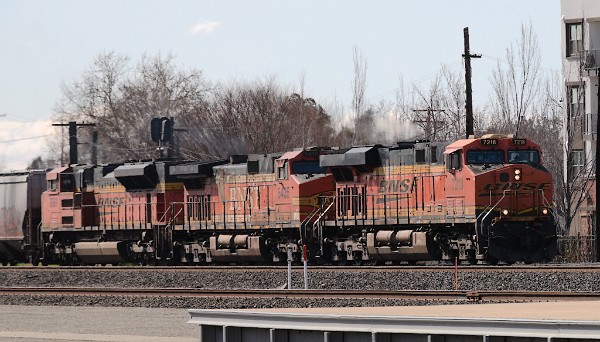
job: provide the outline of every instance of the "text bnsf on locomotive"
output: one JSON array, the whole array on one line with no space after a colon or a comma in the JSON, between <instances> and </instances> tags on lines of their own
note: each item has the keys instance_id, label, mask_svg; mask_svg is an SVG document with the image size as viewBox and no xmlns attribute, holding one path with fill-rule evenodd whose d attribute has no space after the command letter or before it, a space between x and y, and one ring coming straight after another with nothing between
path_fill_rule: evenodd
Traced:
<instances>
[{"instance_id":1,"label":"text bnsf on locomotive","mask_svg":"<svg viewBox=\"0 0 600 342\"><path fill-rule=\"evenodd\" d=\"M0 251L3 262L16 260L26 255L34 262L69 264L125 263L130 262L186 265L236 263L278 263L287 261L287 249L291 248L296 262L302 258L302 247L306 245L310 262L328 264L378 264L438 260L476 262L543 262L551 260L557 254L555 225L552 213L552 177L543 166L539 146L530 140L488 135L480 139L463 139L450 144L423 141L405 142L389 147L377 145L344 149L315 148L276 154L234 156L229 159L210 163L165 161L151 161L104 165L75 165L55 169L45 174L47 189L41 196L41 205L24 213L3 203L0 233L14 236L12 245L2 238ZM16 253L14 242L27 236L27 251ZM2 191L18 183L7 181L15 175L0 175ZM27 234L13 234L15 221L24 222L19 227L27 230Z\"/></svg>"}]
</instances>

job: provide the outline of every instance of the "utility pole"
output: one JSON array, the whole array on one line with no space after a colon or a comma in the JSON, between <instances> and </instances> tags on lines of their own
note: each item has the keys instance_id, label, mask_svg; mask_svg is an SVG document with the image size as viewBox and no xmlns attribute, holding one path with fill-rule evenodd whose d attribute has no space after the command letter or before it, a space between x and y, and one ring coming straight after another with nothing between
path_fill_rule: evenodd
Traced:
<instances>
[{"instance_id":1,"label":"utility pole","mask_svg":"<svg viewBox=\"0 0 600 342\"><path fill-rule=\"evenodd\" d=\"M600 138L599 140L600 127L600 77L598 78L597 99L596 127L595 142L596 151L595 160L595 209L593 233L597 237L598 231L598 222L600 210L599 202L600 196L600 186L599 188L598 183L600 168L600 161L598 158L598 154L600 150ZM600 247L597 243L596 251L600 253ZM597 260L599 257L597 253Z\"/></svg>"},{"instance_id":2,"label":"utility pole","mask_svg":"<svg viewBox=\"0 0 600 342\"><path fill-rule=\"evenodd\" d=\"M96 125L92 123L81 123L79 124L74 121L71 121L67 124L62 123L58 124L52 124L52 126L69 126L69 147L70 151L69 156L69 165L78 163L78 152L77 147L78 143L77 136L77 128L79 127L92 126Z\"/></svg>"},{"instance_id":3,"label":"utility pole","mask_svg":"<svg viewBox=\"0 0 600 342\"><path fill-rule=\"evenodd\" d=\"M471 54L469 44L469 36L468 27L465 27L463 31L464 31L464 52L463 56L465 60L465 72L466 94L466 138L469 138L469 136L474 135L472 100L471 69L471 58L481 58L481 54Z\"/></svg>"},{"instance_id":4,"label":"utility pole","mask_svg":"<svg viewBox=\"0 0 600 342\"><path fill-rule=\"evenodd\" d=\"M414 120L415 123L421 124L425 123L425 140L436 140L436 135L435 137L438 127L439 121L435 119L435 113L446 112L442 109L435 109L430 106L425 109L413 109L413 112L426 112L427 116L425 120Z\"/></svg>"}]
</instances>

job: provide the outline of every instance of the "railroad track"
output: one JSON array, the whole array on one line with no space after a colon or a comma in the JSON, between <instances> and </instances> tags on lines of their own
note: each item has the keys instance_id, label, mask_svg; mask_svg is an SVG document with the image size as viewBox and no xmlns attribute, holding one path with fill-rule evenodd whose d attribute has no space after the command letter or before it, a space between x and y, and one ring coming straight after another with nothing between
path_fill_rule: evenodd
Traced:
<instances>
[{"instance_id":1,"label":"railroad track","mask_svg":"<svg viewBox=\"0 0 600 342\"><path fill-rule=\"evenodd\" d=\"M358 300L365 299L409 299L451 301L549 301L600 300L600 293L590 292L562 292L540 291L435 291L421 290L387 291L335 290L298 290L276 289L239 289L225 290L174 288L94 288L72 287L67 288L57 287L0 287L0 296L38 295L45 296L117 296L140 297L182 297L189 298L193 297L220 298L253 298L330 299Z\"/></svg>"},{"instance_id":2,"label":"railroad track","mask_svg":"<svg viewBox=\"0 0 600 342\"><path fill-rule=\"evenodd\" d=\"M91 271L137 271L148 272L165 271L188 272L203 271L234 272L238 271L257 272L265 271L266 272L278 271L285 272L287 266L232 266L229 265L225 266L108 266L14 266L0 267L0 273L4 270L14 270L59 271L63 270L68 271L80 270ZM462 265L458 266L458 271L489 272L551 272L555 271L560 272L578 272L583 271L600 272L600 263L582 264L577 265L567 264L520 265L500 266L468 265ZM430 266L346 266L342 267L336 266L309 266L309 272L345 272L360 271L383 272L412 272L435 271L454 271L455 267L450 265L444 266L432 265ZM302 266L294 266L292 269L296 272L302 270Z\"/></svg>"}]
</instances>

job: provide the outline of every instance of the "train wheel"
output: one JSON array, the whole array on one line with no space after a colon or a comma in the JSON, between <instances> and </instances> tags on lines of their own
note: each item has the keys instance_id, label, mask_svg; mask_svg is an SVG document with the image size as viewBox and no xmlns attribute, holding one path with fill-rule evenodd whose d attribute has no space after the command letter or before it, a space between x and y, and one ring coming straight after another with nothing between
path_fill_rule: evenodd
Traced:
<instances>
[{"instance_id":1,"label":"train wheel","mask_svg":"<svg viewBox=\"0 0 600 342\"><path fill-rule=\"evenodd\" d=\"M478 261L476 257L476 253L473 251L472 251L468 253L468 255L467 260L470 265L475 265L479 262Z\"/></svg>"},{"instance_id":2,"label":"train wheel","mask_svg":"<svg viewBox=\"0 0 600 342\"><path fill-rule=\"evenodd\" d=\"M39 266L40 260L40 259L37 252L33 252L30 256L30 262L32 266Z\"/></svg>"},{"instance_id":3,"label":"train wheel","mask_svg":"<svg viewBox=\"0 0 600 342\"><path fill-rule=\"evenodd\" d=\"M1 262L2 266L7 266L8 264L8 262L6 260L2 259Z\"/></svg>"},{"instance_id":4,"label":"train wheel","mask_svg":"<svg viewBox=\"0 0 600 342\"><path fill-rule=\"evenodd\" d=\"M364 263L372 266L380 266L385 264L385 262L380 260L371 259Z\"/></svg>"},{"instance_id":5,"label":"train wheel","mask_svg":"<svg viewBox=\"0 0 600 342\"><path fill-rule=\"evenodd\" d=\"M364 262L362 258L362 253L354 253L353 256L354 265L358 266L362 266L364 263Z\"/></svg>"},{"instance_id":6,"label":"train wheel","mask_svg":"<svg viewBox=\"0 0 600 342\"><path fill-rule=\"evenodd\" d=\"M486 261L487 264L490 265L497 265L499 260L496 258L492 256L487 256Z\"/></svg>"},{"instance_id":7,"label":"train wheel","mask_svg":"<svg viewBox=\"0 0 600 342\"><path fill-rule=\"evenodd\" d=\"M338 259L336 262L337 265L342 266L346 266L347 264L347 258L346 253L345 251L341 251L336 254L338 255Z\"/></svg>"}]
</instances>

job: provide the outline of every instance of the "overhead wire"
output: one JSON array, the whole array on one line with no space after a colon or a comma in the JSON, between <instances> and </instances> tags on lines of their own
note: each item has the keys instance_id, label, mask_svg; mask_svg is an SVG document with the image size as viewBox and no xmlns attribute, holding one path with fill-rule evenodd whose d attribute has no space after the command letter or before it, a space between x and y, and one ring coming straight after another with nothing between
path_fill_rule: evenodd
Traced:
<instances>
[{"instance_id":1,"label":"overhead wire","mask_svg":"<svg viewBox=\"0 0 600 342\"><path fill-rule=\"evenodd\" d=\"M0 145L2 143L9 143L16 142L20 141L37 139L45 137L51 136L51 134L45 134L47 135L43 135L30 137L15 139L3 141L0 141Z\"/></svg>"}]
</instances>

